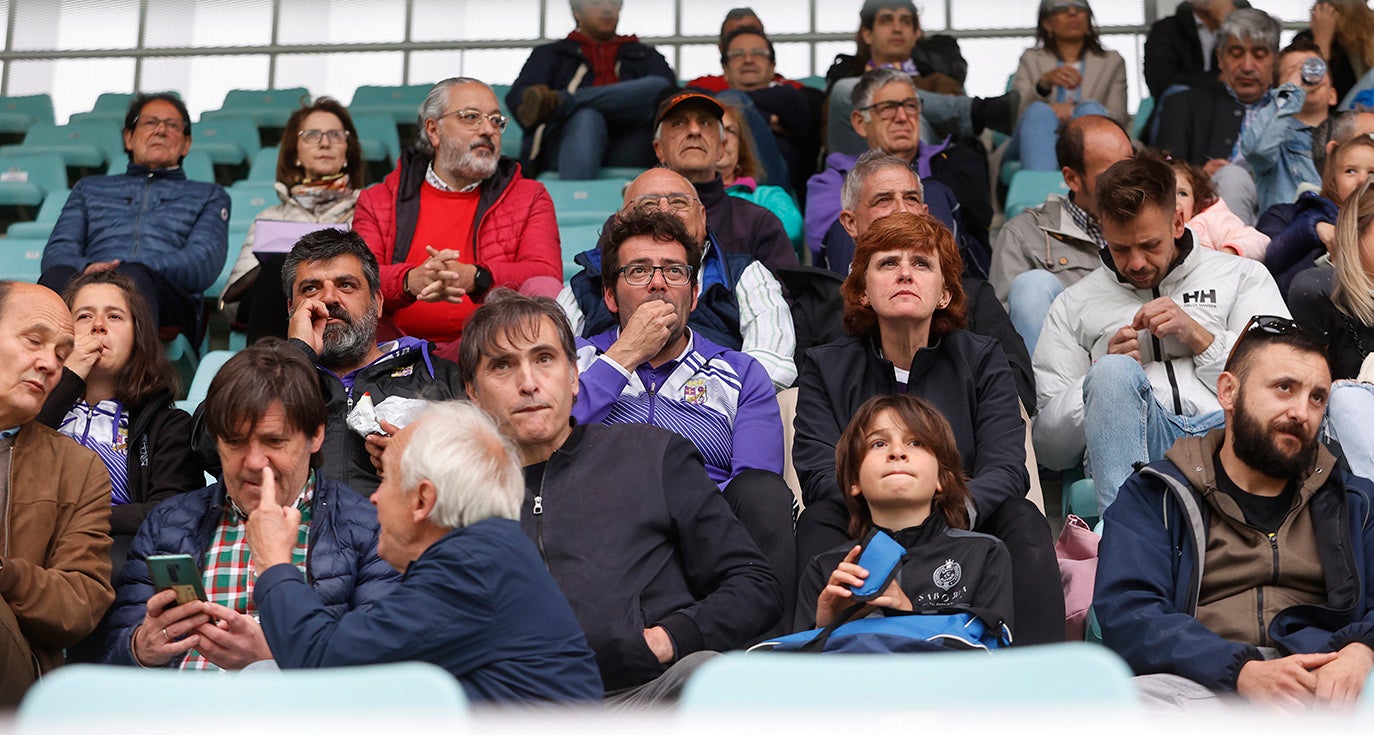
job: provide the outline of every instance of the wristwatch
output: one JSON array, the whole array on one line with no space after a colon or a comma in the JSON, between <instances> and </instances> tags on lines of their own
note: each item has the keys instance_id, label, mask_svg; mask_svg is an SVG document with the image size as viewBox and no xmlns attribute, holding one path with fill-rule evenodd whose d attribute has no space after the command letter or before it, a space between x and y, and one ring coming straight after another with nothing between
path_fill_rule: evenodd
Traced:
<instances>
[{"instance_id":1,"label":"wristwatch","mask_svg":"<svg viewBox=\"0 0 1374 735\"><path fill-rule=\"evenodd\" d=\"M486 293L493 285L494 280L491 271L484 266L480 265L475 265L474 284L471 294L475 297L479 297Z\"/></svg>"}]
</instances>

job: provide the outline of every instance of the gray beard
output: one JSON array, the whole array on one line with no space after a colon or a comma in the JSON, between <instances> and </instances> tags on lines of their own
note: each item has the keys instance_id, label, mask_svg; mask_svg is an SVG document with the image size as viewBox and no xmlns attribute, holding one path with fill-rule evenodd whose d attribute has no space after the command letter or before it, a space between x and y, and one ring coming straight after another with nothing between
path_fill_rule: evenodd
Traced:
<instances>
[{"instance_id":1,"label":"gray beard","mask_svg":"<svg viewBox=\"0 0 1374 735\"><path fill-rule=\"evenodd\" d=\"M333 325L326 327L323 337L323 349L318 358L320 364L331 371L340 368L351 368L357 365L375 345L376 330L379 316L375 308L356 321L341 325Z\"/></svg>"}]
</instances>

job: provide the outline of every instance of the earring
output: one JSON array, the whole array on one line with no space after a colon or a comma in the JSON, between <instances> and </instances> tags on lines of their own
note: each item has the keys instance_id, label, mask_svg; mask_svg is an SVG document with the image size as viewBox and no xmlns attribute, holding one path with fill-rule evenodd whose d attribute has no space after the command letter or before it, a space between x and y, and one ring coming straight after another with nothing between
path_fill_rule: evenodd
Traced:
<instances>
[{"instance_id":1,"label":"earring","mask_svg":"<svg viewBox=\"0 0 1374 735\"><path fill-rule=\"evenodd\" d=\"M303 166L302 165L301 161L297 158L294 162L294 166L299 167Z\"/></svg>"}]
</instances>

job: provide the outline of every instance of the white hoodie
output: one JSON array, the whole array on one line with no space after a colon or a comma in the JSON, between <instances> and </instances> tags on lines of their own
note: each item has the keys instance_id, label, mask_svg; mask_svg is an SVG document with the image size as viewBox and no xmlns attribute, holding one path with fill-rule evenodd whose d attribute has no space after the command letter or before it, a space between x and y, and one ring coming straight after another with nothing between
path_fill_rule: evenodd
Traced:
<instances>
[{"instance_id":1,"label":"white hoodie","mask_svg":"<svg viewBox=\"0 0 1374 735\"><path fill-rule=\"evenodd\" d=\"M1131 323L1142 305L1165 295L1179 303L1186 313L1215 336L1211 346L1196 356L1178 339L1171 337L1160 339L1143 330L1140 334L1141 360L1157 401L1166 410L1182 416L1197 416L1220 409L1215 386L1236 338L1251 317L1260 314L1289 317L1289 312L1271 275L1260 262L1195 246L1189 231L1177 243L1186 251L1182 260L1155 289L1142 290L1122 281L1105 265L1062 292L1049 311L1033 359L1038 408L1033 434L1037 459L1048 468L1066 469L1080 464L1085 451L1083 383L1091 364L1107 352L1108 341L1120 328Z\"/></svg>"}]
</instances>

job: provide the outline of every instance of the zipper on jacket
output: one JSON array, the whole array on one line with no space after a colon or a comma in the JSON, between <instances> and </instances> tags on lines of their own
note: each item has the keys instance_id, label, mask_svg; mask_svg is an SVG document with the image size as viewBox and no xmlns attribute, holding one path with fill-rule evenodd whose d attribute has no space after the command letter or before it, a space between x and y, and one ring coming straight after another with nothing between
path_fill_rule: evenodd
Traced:
<instances>
[{"instance_id":1,"label":"zipper on jacket","mask_svg":"<svg viewBox=\"0 0 1374 735\"><path fill-rule=\"evenodd\" d=\"M1256 587L1257 597L1257 607L1256 612L1260 646L1268 646L1270 643L1267 634L1267 628L1265 624L1263 611L1264 607L1264 601L1263 586Z\"/></svg>"},{"instance_id":2,"label":"zipper on jacket","mask_svg":"<svg viewBox=\"0 0 1374 735\"><path fill-rule=\"evenodd\" d=\"M538 549L547 569L551 569L542 533L543 497L545 482L549 467L548 463L545 464L545 471L541 476L539 489L534 498L532 512L535 523L535 536Z\"/></svg>"},{"instance_id":3,"label":"zipper on jacket","mask_svg":"<svg viewBox=\"0 0 1374 735\"><path fill-rule=\"evenodd\" d=\"M1155 354L1155 358L1165 366L1167 377L1169 381L1173 396L1173 406L1175 415L1183 416L1183 408L1177 378L1171 360L1167 359L1164 354L1161 340L1151 332L1151 339ZM1159 298L1161 294L1157 286L1151 290L1155 298Z\"/></svg>"},{"instance_id":4,"label":"zipper on jacket","mask_svg":"<svg viewBox=\"0 0 1374 735\"><path fill-rule=\"evenodd\" d=\"M648 387L649 403L649 414L648 423L652 424L655 420L656 416L656 404L657 388L656 381L652 381Z\"/></svg>"},{"instance_id":5,"label":"zipper on jacket","mask_svg":"<svg viewBox=\"0 0 1374 735\"><path fill-rule=\"evenodd\" d=\"M145 180L145 185L143 193L143 201L142 206L135 220L134 235L134 240L132 254L137 255L141 241L141 234L142 220L147 212L153 178L153 174L150 170Z\"/></svg>"}]
</instances>

